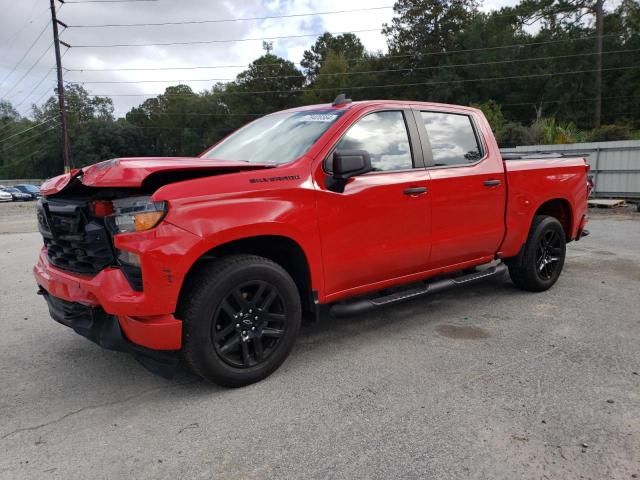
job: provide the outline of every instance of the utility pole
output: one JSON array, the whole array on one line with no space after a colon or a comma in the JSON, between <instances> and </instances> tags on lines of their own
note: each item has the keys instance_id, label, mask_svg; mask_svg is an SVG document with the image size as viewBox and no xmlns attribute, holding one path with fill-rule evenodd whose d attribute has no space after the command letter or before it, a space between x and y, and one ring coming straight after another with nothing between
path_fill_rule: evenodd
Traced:
<instances>
[{"instance_id":1,"label":"utility pole","mask_svg":"<svg viewBox=\"0 0 640 480\"><path fill-rule=\"evenodd\" d=\"M58 29L58 23L66 28L66 25L58 20L56 16L55 0L50 0L54 45L57 73L57 87L59 110L61 125L64 170L67 174L70 170L69 145L67 129L65 105L64 88L62 74L62 68L60 50L60 43ZM62 4L65 1L60 0Z\"/></svg>"},{"instance_id":2,"label":"utility pole","mask_svg":"<svg viewBox=\"0 0 640 480\"><path fill-rule=\"evenodd\" d=\"M596 26L596 67L595 90L595 97L596 97L594 113L594 128L600 127L601 123L602 93L602 62L603 40L603 6L604 0L596 0L595 6Z\"/></svg>"}]
</instances>

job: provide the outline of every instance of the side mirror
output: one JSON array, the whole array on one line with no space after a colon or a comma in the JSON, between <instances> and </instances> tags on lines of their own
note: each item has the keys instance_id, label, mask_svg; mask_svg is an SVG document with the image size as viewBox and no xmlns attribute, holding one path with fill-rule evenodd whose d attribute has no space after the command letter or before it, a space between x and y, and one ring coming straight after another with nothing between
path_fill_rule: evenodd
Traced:
<instances>
[{"instance_id":1,"label":"side mirror","mask_svg":"<svg viewBox=\"0 0 640 480\"><path fill-rule=\"evenodd\" d=\"M338 180L345 180L351 177L372 171L371 161L369 153L364 150L336 150L333 155L332 163L333 177Z\"/></svg>"}]
</instances>

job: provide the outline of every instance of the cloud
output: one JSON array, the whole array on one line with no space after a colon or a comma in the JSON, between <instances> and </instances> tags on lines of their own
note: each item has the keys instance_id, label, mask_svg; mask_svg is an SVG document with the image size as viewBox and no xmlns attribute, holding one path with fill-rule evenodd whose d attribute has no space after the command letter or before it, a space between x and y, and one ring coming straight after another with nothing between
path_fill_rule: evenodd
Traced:
<instances>
[{"instance_id":1,"label":"cloud","mask_svg":"<svg viewBox=\"0 0 640 480\"><path fill-rule=\"evenodd\" d=\"M71 48L64 57L63 64L67 69L185 67L223 65L240 65L245 67L230 67L210 69L95 72L64 72L65 80L78 82L163 80L163 83L101 84L84 84L92 94L148 94L152 96L183 80L197 92L210 87L219 79L233 78L252 61L263 53L262 42L258 41L166 46L104 48ZM156 26L129 28L70 28L62 32L61 39L72 45L94 45L120 43L132 44L162 42L207 41L218 39L242 39L285 36L378 29L393 17L391 8L341 14L189 25ZM59 19L69 25L83 25L117 23L156 22L239 18L359 9L392 5L392 0L379 0L372 4L370 0L275 0L258 2L247 0L191 0L187 2L174 1L64 4L59 12ZM40 0L12 2L0 19L0 81L6 76L47 23L50 13ZM55 64L52 48L21 83L16 82L36 61L52 42L51 32L47 30L13 74L0 87L0 94L19 107L20 113L28 113L31 102L47 97L55 85L55 75L51 74L38 86ZM273 40L274 53L294 62L300 62L304 51L314 43L315 36ZM386 51L386 39L378 32L357 33L369 51ZM113 97L117 115L122 115L132 107L142 103L146 96ZM514 4L516 0L494 0L485 2L483 10Z\"/></svg>"}]
</instances>

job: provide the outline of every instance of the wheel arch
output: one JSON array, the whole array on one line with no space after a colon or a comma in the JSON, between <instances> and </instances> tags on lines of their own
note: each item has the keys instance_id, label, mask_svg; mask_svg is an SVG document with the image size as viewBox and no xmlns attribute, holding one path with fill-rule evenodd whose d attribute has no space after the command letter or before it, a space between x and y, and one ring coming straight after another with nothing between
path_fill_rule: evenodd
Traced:
<instances>
[{"instance_id":1,"label":"wheel arch","mask_svg":"<svg viewBox=\"0 0 640 480\"><path fill-rule=\"evenodd\" d=\"M553 198L555 199L548 200L541 204L534 213L531 219L530 228L536 216L541 215L551 216L557 219L561 224L565 233L566 242L572 241L573 229L573 210L569 201L564 198Z\"/></svg>"},{"instance_id":2,"label":"wheel arch","mask_svg":"<svg viewBox=\"0 0 640 480\"><path fill-rule=\"evenodd\" d=\"M315 306L313 300L311 268L309 259L300 243L288 236L276 234L268 234L266 235L256 235L238 238L217 245L206 251L195 260L187 272L182 284L178 300L178 310L183 303L184 298L192 287L191 283L201 269L211 262L228 255L241 254L251 254L270 259L286 270L297 285L304 312L311 312Z\"/></svg>"}]
</instances>

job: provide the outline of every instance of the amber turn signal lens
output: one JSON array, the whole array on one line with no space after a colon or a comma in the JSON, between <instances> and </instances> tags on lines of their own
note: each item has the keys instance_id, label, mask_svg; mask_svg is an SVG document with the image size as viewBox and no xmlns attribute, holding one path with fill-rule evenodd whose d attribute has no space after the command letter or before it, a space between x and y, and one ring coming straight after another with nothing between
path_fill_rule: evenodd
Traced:
<instances>
[{"instance_id":1,"label":"amber turn signal lens","mask_svg":"<svg viewBox=\"0 0 640 480\"><path fill-rule=\"evenodd\" d=\"M139 213L134 215L134 223L136 231L143 231L148 230L152 228L163 218L164 212L160 211L156 211L152 212L147 212Z\"/></svg>"}]
</instances>

